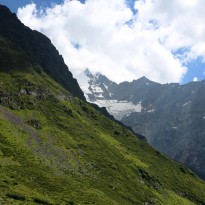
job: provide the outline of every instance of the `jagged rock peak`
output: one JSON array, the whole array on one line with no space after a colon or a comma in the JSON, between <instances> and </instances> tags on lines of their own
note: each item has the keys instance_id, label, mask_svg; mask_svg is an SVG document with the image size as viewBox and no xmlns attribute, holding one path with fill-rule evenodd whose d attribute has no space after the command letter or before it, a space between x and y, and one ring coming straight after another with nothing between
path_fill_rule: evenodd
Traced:
<instances>
[{"instance_id":1,"label":"jagged rock peak","mask_svg":"<svg viewBox=\"0 0 205 205\"><path fill-rule=\"evenodd\" d=\"M93 76L93 75L87 67L84 71L84 74L89 77L92 78Z\"/></svg>"},{"instance_id":2,"label":"jagged rock peak","mask_svg":"<svg viewBox=\"0 0 205 205\"><path fill-rule=\"evenodd\" d=\"M130 83L145 83L143 84L148 83L156 83L150 80L144 76L140 77L139 79L135 80L134 80Z\"/></svg>"},{"instance_id":3,"label":"jagged rock peak","mask_svg":"<svg viewBox=\"0 0 205 205\"><path fill-rule=\"evenodd\" d=\"M145 81L149 81L149 79L144 76L142 76L142 77L137 80L140 80Z\"/></svg>"}]
</instances>

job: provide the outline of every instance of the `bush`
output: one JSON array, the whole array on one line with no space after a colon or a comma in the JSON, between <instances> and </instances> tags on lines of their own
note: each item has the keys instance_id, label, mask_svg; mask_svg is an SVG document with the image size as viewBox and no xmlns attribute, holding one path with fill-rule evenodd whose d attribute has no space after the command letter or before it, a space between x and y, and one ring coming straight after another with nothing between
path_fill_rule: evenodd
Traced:
<instances>
[{"instance_id":1,"label":"bush","mask_svg":"<svg viewBox=\"0 0 205 205\"><path fill-rule=\"evenodd\" d=\"M7 197L17 200L24 201L26 200L25 196L20 195L15 193L10 193L12 194L6 194Z\"/></svg>"},{"instance_id":2,"label":"bush","mask_svg":"<svg viewBox=\"0 0 205 205\"><path fill-rule=\"evenodd\" d=\"M38 198L34 198L33 201L37 203L42 204L50 205L50 203L43 199Z\"/></svg>"}]
</instances>

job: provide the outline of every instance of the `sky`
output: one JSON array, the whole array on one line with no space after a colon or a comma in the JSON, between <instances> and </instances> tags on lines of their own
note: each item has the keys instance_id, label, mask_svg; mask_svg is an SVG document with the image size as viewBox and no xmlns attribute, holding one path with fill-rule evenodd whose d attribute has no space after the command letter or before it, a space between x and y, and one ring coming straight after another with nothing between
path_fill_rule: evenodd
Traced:
<instances>
[{"instance_id":1,"label":"sky","mask_svg":"<svg viewBox=\"0 0 205 205\"><path fill-rule=\"evenodd\" d=\"M66 64L68 65L70 71L76 76L87 68L93 72L100 72L115 82L130 81L145 76L151 80L162 83L178 82L182 84L192 81L205 80L205 0L199 0L124 0L55 0L51 1L45 0L0 0L0 4L8 6L18 17L23 23L33 29L40 31L50 38L52 42L63 56Z\"/></svg>"}]
</instances>

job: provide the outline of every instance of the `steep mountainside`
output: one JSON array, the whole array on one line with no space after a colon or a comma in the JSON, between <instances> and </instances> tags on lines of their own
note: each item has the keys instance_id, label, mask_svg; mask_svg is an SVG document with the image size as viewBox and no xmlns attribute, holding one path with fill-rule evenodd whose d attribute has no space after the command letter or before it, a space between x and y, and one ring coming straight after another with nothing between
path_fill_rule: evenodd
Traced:
<instances>
[{"instance_id":1,"label":"steep mountainside","mask_svg":"<svg viewBox=\"0 0 205 205\"><path fill-rule=\"evenodd\" d=\"M37 63L32 57L14 43L0 35L0 204L6 205L35 204L58 204L62 205L81 204L114 205L120 204L127 205L149 205L153 204L182 205L205 204L205 183L185 167L165 157L143 142L139 140L130 131L101 115L86 102L75 97L64 87L48 74L45 68ZM0 5L0 14L2 8Z\"/></svg>"},{"instance_id":2,"label":"steep mountainside","mask_svg":"<svg viewBox=\"0 0 205 205\"><path fill-rule=\"evenodd\" d=\"M63 86L68 89L73 95L78 97L83 100L85 99L83 93L80 88L76 80L68 70L68 67L66 66L62 57L53 45L52 45L50 40L45 36L37 31L33 31L29 28L25 26L17 19L15 14L11 14L7 7L1 6L0 19L0 35L13 42L17 46L23 50L31 59L30 65L36 64L42 66L47 73ZM12 67L9 68L12 69Z\"/></svg>"},{"instance_id":3,"label":"steep mountainside","mask_svg":"<svg viewBox=\"0 0 205 205\"><path fill-rule=\"evenodd\" d=\"M79 76L79 83L85 86L80 87L87 93L86 97L88 100L101 106L105 106L109 112L126 125L131 126L136 133L139 133L145 136L150 144L173 159L189 167L203 178L205 178L205 105L205 81L198 82L194 82L184 85L180 85L175 83L162 85L151 81L143 77L137 80L130 82L125 82L118 84L114 83L99 73L95 75L91 74L87 69L84 79L87 79L87 91L85 88L86 83L82 84L82 76Z\"/></svg>"}]
</instances>

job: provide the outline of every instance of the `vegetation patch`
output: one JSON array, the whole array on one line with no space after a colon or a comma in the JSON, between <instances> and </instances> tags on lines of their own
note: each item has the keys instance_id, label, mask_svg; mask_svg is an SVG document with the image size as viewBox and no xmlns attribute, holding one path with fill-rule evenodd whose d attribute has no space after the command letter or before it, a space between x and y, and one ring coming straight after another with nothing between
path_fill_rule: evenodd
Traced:
<instances>
[{"instance_id":1,"label":"vegetation patch","mask_svg":"<svg viewBox=\"0 0 205 205\"><path fill-rule=\"evenodd\" d=\"M15 193L9 193L5 195L9 198L15 199L13 200L25 201L26 199L26 197L22 195Z\"/></svg>"},{"instance_id":2,"label":"vegetation patch","mask_svg":"<svg viewBox=\"0 0 205 205\"><path fill-rule=\"evenodd\" d=\"M52 205L52 204L47 201L48 200L38 198L34 198L33 201L39 204Z\"/></svg>"}]
</instances>

